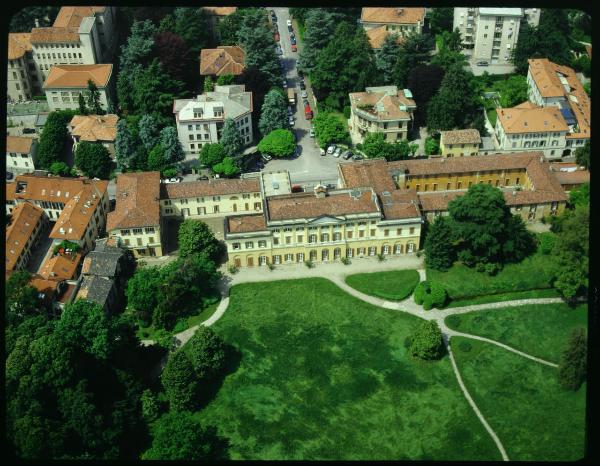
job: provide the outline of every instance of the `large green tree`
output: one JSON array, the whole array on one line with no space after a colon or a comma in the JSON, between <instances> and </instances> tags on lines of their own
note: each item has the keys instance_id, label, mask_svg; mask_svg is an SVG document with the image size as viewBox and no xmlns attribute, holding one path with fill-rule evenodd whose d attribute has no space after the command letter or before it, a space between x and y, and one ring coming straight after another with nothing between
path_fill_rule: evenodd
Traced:
<instances>
[{"instance_id":1,"label":"large green tree","mask_svg":"<svg viewBox=\"0 0 600 466\"><path fill-rule=\"evenodd\" d=\"M101 96L97 86L94 81L90 79L88 80L87 99L87 105L90 110L93 114L100 115L106 112L102 109L102 105L100 101Z\"/></svg>"},{"instance_id":2,"label":"large green tree","mask_svg":"<svg viewBox=\"0 0 600 466\"><path fill-rule=\"evenodd\" d=\"M149 151L158 144L159 140L159 134L160 128L157 119L152 115L148 114L144 114L141 118L138 123L139 132L138 132L140 140L144 146L147 151Z\"/></svg>"},{"instance_id":3,"label":"large green tree","mask_svg":"<svg viewBox=\"0 0 600 466\"><path fill-rule=\"evenodd\" d=\"M75 155L75 166L87 176L91 178L97 177L105 180L109 178L112 167L112 160L108 151L102 144L84 141L83 141L78 144Z\"/></svg>"},{"instance_id":4,"label":"large green tree","mask_svg":"<svg viewBox=\"0 0 600 466\"><path fill-rule=\"evenodd\" d=\"M38 293L36 289L28 284L32 276L26 271L14 271L6 281L5 288L5 318L7 324L15 324L22 321L25 317L43 313L43 308L38 298Z\"/></svg>"},{"instance_id":5,"label":"large green tree","mask_svg":"<svg viewBox=\"0 0 600 466\"><path fill-rule=\"evenodd\" d=\"M367 157L372 158L383 157L389 161L399 160L408 158L409 154L411 151L411 146L407 140L403 140L392 142L386 142L384 133L368 133L364 141L358 149L362 150Z\"/></svg>"},{"instance_id":6,"label":"large green tree","mask_svg":"<svg viewBox=\"0 0 600 466\"><path fill-rule=\"evenodd\" d=\"M212 166L213 172L218 175L223 177L230 178L235 177L241 173L241 169L238 165L238 160L231 157L224 157L222 161Z\"/></svg>"},{"instance_id":7,"label":"large green tree","mask_svg":"<svg viewBox=\"0 0 600 466\"><path fill-rule=\"evenodd\" d=\"M217 259L221 251L220 244L207 224L198 220L186 219L181 224L178 231L179 251L179 257L185 257L197 253L204 252L214 260Z\"/></svg>"},{"instance_id":8,"label":"large green tree","mask_svg":"<svg viewBox=\"0 0 600 466\"><path fill-rule=\"evenodd\" d=\"M576 162L579 166L583 166L586 169L590 170L590 142L588 139L584 145L584 146L580 147L575 150L575 154Z\"/></svg>"},{"instance_id":9,"label":"large green tree","mask_svg":"<svg viewBox=\"0 0 600 466\"><path fill-rule=\"evenodd\" d=\"M445 72L442 67L435 65L420 65L411 69L407 78L407 87L411 92L417 108L414 117L415 118L414 125L421 126L425 124L427 116L427 107L431 98L438 92Z\"/></svg>"},{"instance_id":10,"label":"large green tree","mask_svg":"<svg viewBox=\"0 0 600 466\"><path fill-rule=\"evenodd\" d=\"M287 129L277 129L267 134L258 144L258 150L262 153L271 155L277 157L286 157L292 155L296 147L295 137L291 131Z\"/></svg>"},{"instance_id":11,"label":"large green tree","mask_svg":"<svg viewBox=\"0 0 600 466\"><path fill-rule=\"evenodd\" d=\"M408 36L401 46L399 57L394 70L394 83L400 87L406 87L408 75L411 70L418 66L427 64L430 60L430 52L433 46L434 40L429 34L417 34L415 33Z\"/></svg>"},{"instance_id":12,"label":"large green tree","mask_svg":"<svg viewBox=\"0 0 600 466\"><path fill-rule=\"evenodd\" d=\"M182 38L187 44L191 54L198 57L202 48L207 48L210 42L210 25L203 9L196 7L177 7L173 14L175 21L175 27L173 32Z\"/></svg>"},{"instance_id":13,"label":"large green tree","mask_svg":"<svg viewBox=\"0 0 600 466\"><path fill-rule=\"evenodd\" d=\"M224 366L226 357L224 342L213 330L201 324L184 348L193 367L197 377L201 381L209 379L219 375Z\"/></svg>"},{"instance_id":14,"label":"large green tree","mask_svg":"<svg viewBox=\"0 0 600 466\"><path fill-rule=\"evenodd\" d=\"M49 114L41 134L38 147L36 167L46 169L50 167L52 163L62 161L65 155L65 146L68 135L68 131L67 126L76 112L71 110L54 111Z\"/></svg>"},{"instance_id":15,"label":"large green tree","mask_svg":"<svg viewBox=\"0 0 600 466\"><path fill-rule=\"evenodd\" d=\"M331 31L335 30L336 24L332 15L323 8L311 9L305 13L305 31L303 39L303 49L300 55L303 69L311 72L317 64L317 58L320 52L327 46L331 39Z\"/></svg>"},{"instance_id":16,"label":"large green tree","mask_svg":"<svg viewBox=\"0 0 600 466\"><path fill-rule=\"evenodd\" d=\"M185 155L178 136L176 128L172 126L167 126L160 131L159 138L160 144L164 150L164 157L168 164L172 165L185 159Z\"/></svg>"},{"instance_id":17,"label":"large green tree","mask_svg":"<svg viewBox=\"0 0 600 466\"><path fill-rule=\"evenodd\" d=\"M243 138L233 119L229 118L226 118L220 135L219 142L222 145L227 156L234 157L241 155L244 143Z\"/></svg>"},{"instance_id":18,"label":"large green tree","mask_svg":"<svg viewBox=\"0 0 600 466\"><path fill-rule=\"evenodd\" d=\"M448 217L441 216L436 218L428 232L424 247L427 267L439 270L444 271L450 268L456 259L456 251L453 242L453 231Z\"/></svg>"},{"instance_id":19,"label":"large green tree","mask_svg":"<svg viewBox=\"0 0 600 466\"><path fill-rule=\"evenodd\" d=\"M451 7L445 7L443 8L431 8L430 12L428 13L430 30L432 34L438 34L444 31L452 32L454 9Z\"/></svg>"},{"instance_id":20,"label":"large green tree","mask_svg":"<svg viewBox=\"0 0 600 466\"><path fill-rule=\"evenodd\" d=\"M319 145L323 148L331 143L346 142L349 138L349 133L347 128L336 115L326 112L321 112L312 120L315 128L315 134Z\"/></svg>"},{"instance_id":21,"label":"large green tree","mask_svg":"<svg viewBox=\"0 0 600 466\"><path fill-rule=\"evenodd\" d=\"M587 370L587 340L584 328L577 328L572 331L567 344L562 354L558 370L558 379L561 386L566 389L571 390L578 390L586 378Z\"/></svg>"},{"instance_id":22,"label":"large green tree","mask_svg":"<svg viewBox=\"0 0 600 466\"><path fill-rule=\"evenodd\" d=\"M288 103L280 88L272 88L265 96L261 111L261 114L258 126L262 135L265 136L275 130L280 129L288 128L288 116L287 109Z\"/></svg>"},{"instance_id":23,"label":"large green tree","mask_svg":"<svg viewBox=\"0 0 600 466\"><path fill-rule=\"evenodd\" d=\"M380 49L376 53L376 62L378 70L381 74L382 80L382 84L389 85L395 84L394 79L396 66L399 59L400 51L401 47L398 43L398 35L391 33L386 36Z\"/></svg>"},{"instance_id":24,"label":"large green tree","mask_svg":"<svg viewBox=\"0 0 600 466\"><path fill-rule=\"evenodd\" d=\"M571 189L569 196L569 203L574 206L577 207L589 206L590 200L590 183L588 182L576 187Z\"/></svg>"},{"instance_id":25,"label":"large green tree","mask_svg":"<svg viewBox=\"0 0 600 466\"><path fill-rule=\"evenodd\" d=\"M169 401L170 410L176 412L194 409L196 402L196 397L198 389L198 381L191 362L186 351L179 349L171 354L161 375L161 381L167 397Z\"/></svg>"},{"instance_id":26,"label":"large green tree","mask_svg":"<svg viewBox=\"0 0 600 466\"><path fill-rule=\"evenodd\" d=\"M30 33L33 27L37 27L36 20L38 21L39 27L47 27L52 26L60 9L60 6L33 6L27 5L26 7L21 9L10 18L9 32L14 33L22 32L23 33Z\"/></svg>"},{"instance_id":27,"label":"large green tree","mask_svg":"<svg viewBox=\"0 0 600 466\"><path fill-rule=\"evenodd\" d=\"M136 153L136 148L139 144L136 137L133 135L128 122L124 119L120 119L117 124L117 130L115 142L115 153L117 162L120 168L128 168Z\"/></svg>"},{"instance_id":28,"label":"large green tree","mask_svg":"<svg viewBox=\"0 0 600 466\"><path fill-rule=\"evenodd\" d=\"M201 150L199 155L199 159L201 164L208 167L212 167L217 164L221 163L226 155L222 144L216 143L212 143L210 144L204 144Z\"/></svg>"},{"instance_id":29,"label":"large green tree","mask_svg":"<svg viewBox=\"0 0 600 466\"><path fill-rule=\"evenodd\" d=\"M411 343L409 349L412 356L422 359L429 360L440 359L444 353L444 345L440 328L435 320L422 322L415 332L411 337Z\"/></svg>"},{"instance_id":30,"label":"large green tree","mask_svg":"<svg viewBox=\"0 0 600 466\"><path fill-rule=\"evenodd\" d=\"M126 294L128 302L128 306L134 309L138 314L138 318L143 322L147 324L151 323L151 316L154 309L157 305L159 301L158 293L158 289L161 279L158 267L143 267L136 270L134 274L127 282Z\"/></svg>"}]
</instances>

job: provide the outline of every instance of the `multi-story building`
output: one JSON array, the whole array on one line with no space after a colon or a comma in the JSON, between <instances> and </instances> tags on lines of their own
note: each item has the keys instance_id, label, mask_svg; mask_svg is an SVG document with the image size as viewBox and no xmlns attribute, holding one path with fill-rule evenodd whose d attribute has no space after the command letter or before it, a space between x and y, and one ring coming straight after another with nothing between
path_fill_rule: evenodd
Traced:
<instances>
[{"instance_id":1,"label":"multi-story building","mask_svg":"<svg viewBox=\"0 0 600 466\"><path fill-rule=\"evenodd\" d=\"M213 41L218 42L220 36L218 30L218 24L231 14L235 13L237 11L237 7L201 7L208 19L208 24L212 35Z\"/></svg>"},{"instance_id":2,"label":"multi-story building","mask_svg":"<svg viewBox=\"0 0 600 466\"><path fill-rule=\"evenodd\" d=\"M16 175L33 172L35 168L35 164L37 151L37 140L33 138L14 136L6 136L6 172Z\"/></svg>"},{"instance_id":3,"label":"multi-story building","mask_svg":"<svg viewBox=\"0 0 600 466\"><path fill-rule=\"evenodd\" d=\"M45 231L48 225L48 217L42 209L28 202L23 202L13 209L10 222L6 229L6 247L5 270L9 271L25 269L30 259L32 247L36 244L42 232Z\"/></svg>"},{"instance_id":4,"label":"multi-story building","mask_svg":"<svg viewBox=\"0 0 600 466\"><path fill-rule=\"evenodd\" d=\"M364 92L350 93L351 115L348 122L351 138L355 144L364 142L364 139L368 133L374 133L378 132L384 134L386 141L391 142L407 138L409 129L412 125L414 112L416 108L411 92L407 89L399 91L397 86L382 86L380 87L367 87Z\"/></svg>"},{"instance_id":5,"label":"multi-story building","mask_svg":"<svg viewBox=\"0 0 600 466\"><path fill-rule=\"evenodd\" d=\"M421 34L423 29L425 17L425 8L362 8L360 23L361 23L373 48L380 49L387 35L394 34L402 41L411 34Z\"/></svg>"},{"instance_id":6,"label":"multi-story building","mask_svg":"<svg viewBox=\"0 0 600 466\"><path fill-rule=\"evenodd\" d=\"M120 245L126 249L132 250L135 257L146 256L163 256L162 236L164 231L159 202L160 190L160 172L136 172L120 174L117 179L116 203L115 210L108 214L107 225L107 232L110 237L117 237L121 239Z\"/></svg>"},{"instance_id":7,"label":"multi-story building","mask_svg":"<svg viewBox=\"0 0 600 466\"><path fill-rule=\"evenodd\" d=\"M548 158L557 158L562 156L566 145L566 139L569 129L559 109L553 106L547 107L540 107L528 101L511 108L498 108L496 125L494 134L499 148L504 151L520 151L541 150Z\"/></svg>"},{"instance_id":8,"label":"multi-story building","mask_svg":"<svg viewBox=\"0 0 600 466\"><path fill-rule=\"evenodd\" d=\"M73 152L75 152L78 144L82 141L97 143L101 144L106 148L113 159L115 158L115 152L114 143L116 138L118 115L110 114L105 115L77 115L73 117L68 126L69 131L73 139Z\"/></svg>"},{"instance_id":9,"label":"multi-story building","mask_svg":"<svg viewBox=\"0 0 600 466\"><path fill-rule=\"evenodd\" d=\"M7 82L7 97L9 102L14 102L32 99L32 95L39 94L41 90L41 86L35 71L35 62L33 61L32 48L30 40L30 33L10 33L8 41L8 59Z\"/></svg>"},{"instance_id":10,"label":"multi-story building","mask_svg":"<svg viewBox=\"0 0 600 466\"><path fill-rule=\"evenodd\" d=\"M200 56L200 74L203 76L211 75L212 76L219 76L230 75L237 76L243 73L245 69L245 52L240 46L220 46L215 49L202 49Z\"/></svg>"},{"instance_id":11,"label":"multi-story building","mask_svg":"<svg viewBox=\"0 0 600 466\"><path fill-rule=\"evenodd\" d=\"M91 180L80 178L68 178L44 176L38 176L33 173L16 177L15 183L11 183L6 192L7 196L6 205L8 212L12 211L15 205L27 201L43 209L53 224L49 237L57 244L65 240L73 242L79 245L84 253L90 249L95 238L103 232L106 222L106 215L109 209L109 203L107 187L109 181Z\"/></svg>"},{"instance_id":12,"label":"multi-story building","mask_svg":"<svg viewBox=\"0 0 600 466\"><path fill-rule=\"evenodd\" d=\"M220 139L220 134L226 118L233 119L243 138L246 145L253 141L252 122L253 105L252 100L252 92L245 92L245 85L228 85L226 86L215 86L215 91L200 95L195 99L183 99L175 100L173 108L179 139L186 154L191 155L199 154L204 144L217 143Z\"/></svg>"},{"instance_id":13,"label":"multi-story building","mask_svg":"<svg viewBox=\"0 0 600 466\"><path fill-rule=\"evenodd\" d=\"M573 150L584 145L591 137L591 101L572 68L556 64L545 58L528 60L529 66L527 78L528 88L528 97L531 102L544 107L557 107L568 126L568 131L566 135L566 147L563 155L570 155Z\"/></svg>"},{"instance_id":14,"label":"multi-story building","mask_svg":"<svg viewBox=\"0 0 600 466\"><path fill-rule=\"evenodd\" d=\"M100 97L100 104L104 110L108 109L110 102L114 102L114 77L112 72L113 68L112 64L97 64L93 65L61 65L53 66L43 86L46 95L49 108L53 111L58 110L77 110L79 107L79 96L81 93L85 97L88 91L88 81L91 80L95 83L98 89Z\"/></svg>"},{"instance_id":15,"label":"multi-story building","mask_svg":"<svg viewBox=\"0 0 600 466\"><path fill-rule=\"evenodd\" d=\"M478 155L481 138L478 129L462 129L464 130L443 131L441 132L440 141L440 147L441 155L445 157L457 157Z\"/></svg>"}]
</instances>

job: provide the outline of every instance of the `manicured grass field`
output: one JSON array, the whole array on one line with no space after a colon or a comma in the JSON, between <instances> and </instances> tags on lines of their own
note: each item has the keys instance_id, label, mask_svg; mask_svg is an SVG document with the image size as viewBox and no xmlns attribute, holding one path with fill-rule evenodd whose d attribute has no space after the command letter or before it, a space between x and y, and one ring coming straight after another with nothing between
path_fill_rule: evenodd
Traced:
<instances>
[{"instance_id":1,"label":"manicured grass field","mask_svg":"<svg viewBox=\"0 0 600 466\"><path fill-rule=\"evenodd\" d=\"M450 308L481 304L524 299L545 298L552 298L561 296L559 292L553 288L523 291L500 293L455 300L450 301L446 308Z\"/></svg>"},{"instance_id":2,"label":"manicured grass field","mask_svg":"<svg viewBox=\"0 0 600 466\"><path fill-rule=\"evenodd\" d=\"M557 381L557 369L537 363L491 344L459 337L452 337L451 344L462 377L471 395L484 416L503 444L510 460L565 461L576 461L584 456L586 388L584 384L577 392L562 390Z\"/></svg>"},{"instance_id":3,"label":"manicured grass field","mask_svg":"<svg viewBox=\"0 0 600 466\"><path fill-rule=\"evenodd\" d=\"M580 327L587 328L587 305L583 304L573 308L561 303L554 304L531 305L480 311L447 317L445 322L451 328L466 333L470 333L496 340L532 355L557 363L573 329Z\"/></svg>"},{"instance_id":4,"label":"manicured grass field","mask_svg":"<svg viewBox=\"0 0 600 466\"><path fill-rule=\"evenodd\" d=\"M368 273L350 275L345 278L345 282L350 286L363 293L384 299L395 300L402 300L411 295L414 289L419 282L419 273L415 270L398 270L395 271Z\"/></svg>"},{"instance_id":5,"label":"manicured grass field","mask_svg":"<svg viewBox=\"0 0 600 466\"><path fill-rule=\"evenodd\" d=\"M230 441L230 459L353 459L372 460L377 459L500 460L499 452L462 395L447 357L430 363L411 360L404 345L406 338L421 321L416 317L373 306L349 296L324 278L237 285L230 290L230 305L224 315L212 328L229 344L237 348L241 354L239 365L225 380L215 398L198 414L206 424L215 425L219 433Z\"/></svg>"},{"instance_id":6,"label":"manicured grass field","mask_svg":"<svg viewBox=\"0 0 600 466\"><path fill-rule=\"evenodd\" d=\"M485 273L478 272L473 268L467 267L457 262L446 273L427 268L427 279L441 283L447 289L450 299L468 298L490 294L549 288L551 287L550 256L537 253L516 264L508 264L495 276L490 276Z\"/></svg>"}]
</instances>

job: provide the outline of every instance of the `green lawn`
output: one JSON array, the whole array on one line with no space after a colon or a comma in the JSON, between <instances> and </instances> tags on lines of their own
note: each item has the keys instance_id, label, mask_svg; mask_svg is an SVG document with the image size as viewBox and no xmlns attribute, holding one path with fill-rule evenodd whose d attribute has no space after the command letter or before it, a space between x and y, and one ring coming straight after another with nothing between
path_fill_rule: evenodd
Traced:
<instances>
[{"instance_id":1,"label":"green lawn","mask_svg":"<svg viewBox=\"0 0 600 466\"><path fill-rule=\"evenodd\" d=\"M573 308L561 303L556 304L532 305L471 312L446 318L446 322L450 328L466 333L471 333L499 341L515 348L555 363L559 362L560 356L572 330L578 327L587 328L587 304L579 305Z\"/></svg>"},{"instance_id":2,"label":"green lawn","mask_svg":"<svg viewBox=\"0 0 600 466\"><path fill-rule=\"evenodd\" d=\"M489 120L492 127L495 128L497 117L497 113L496 109L495 109L486 110L486 111L488 119Z\"/></svg>"},{"instance_id":3,"label":"green lawn","mask_svg":"<svg viewBox=\"0 0 600 466\"><path fill-rule=\"evenodd\" d=\"M363 293L385 299L392 300L402 300L411 295L414 289L419 282L419 273L415 270L399 270L395 271L357 274L348 276L344 279L348 285Z\"/></svg>"},{"instance_id":4,"label":"green lawn","mask_svg":"<svg viewBox=\"0 0 600 466\"><path fill-rule=\"evenodd\" d=\"M447 308L459 307L473 305L522 299L547 298L561 297L559 292L553 288L549 288L547 289L531 290L523 291L500 293L455 300L451 301L446 307Z\"/></svg>"},{"instance_id":5,"label":"green lawn","mask_svg":"<svg viewBox=\"0 0 600 466\"><path fill-rule=\"evenodd\" d=\"M500 460L499 452L461 394L447 356L438 362L428 363L411 360L405 348L405 339L421 321L416 317L376 307L353 298L324 278L237 285L230 290L229 309L212 328L228 343L242 352L239 367L225 379L215 398L198 414L206 424L214 425L230 443L229 454L232 459L363 459Z\"/></svg>"},{"instance_id":6,"label":"green lawn","mask_svg":"<svg viewBox=\"0 0 600 466\"><path fill-rule=\"evenodd\" d=\"M458 263L446 272L442 272L428 268L426 272L428 280L440 282L445 288L452 300L498 293L521 291L550 288L551 273L550 268L551 256L537 253L516 264L508 264L495 276L490 276L485 273L476 272L475 268L470 268Z\"/></svg>"},{"instance_id":7,"label":"green lawn","mask_svg":"<svg viewBox=\"0 0 600 466\"><path fill-rule=\"evenodd\" d=\"M576 392L562 390L557 381L557 369L537 363L491 344L459 337L453 337L451 343L462 377L471 395L489 424L499 437L510 460L530 461L574 461L584 457L586 384Z\"/></svg>"}]
</instances>

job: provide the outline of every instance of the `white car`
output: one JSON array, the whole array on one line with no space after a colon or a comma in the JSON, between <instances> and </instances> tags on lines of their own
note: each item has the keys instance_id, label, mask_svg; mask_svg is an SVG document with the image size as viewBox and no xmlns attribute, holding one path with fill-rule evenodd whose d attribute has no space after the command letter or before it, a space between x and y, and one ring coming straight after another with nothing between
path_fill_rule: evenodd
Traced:
<instances>
[{"instance_id":1,"label":"white car","mask_svg":"<svg viewBox=\"0 0 600 466\"><path fill-rule=\"evenodd\" d=\"M320 148L320 154L321 156L325 156L326 155L326 151L324 149Z\"/></svg>"},{"instance_id":2,"label":"white car","mask_svg":"<svg viewBox=\"0 0 600 466\"><path fill-rule=\"evenodd\" d=\"M307 94L306 90L302 90L301 93L302 98L307 98L308 94Z\"/></svg>"},{"instance_id":3,"label":"white car","mask_svg":"<svg viewBox=\"0 0 600 466\"><path fill-rule=\"evenodd\" d=\"M292 126L294 125L295 121L293 116L289 116L289 125Z\"/></svg>"},{"instance_id":4,"label":"white car","mask_svg":"<svg viewBox=\"0 0 600 466\"><path fill-rule=\"evenodd\" d=\"M311 128L310 131L309 136L310 134L310 137L314 138L315 136L315 132L314 128Z\"/></svg>"},{"instance_id":5,"label":"white car","mask_svg":"<svg viewBox=\"0 0 600 466\"><path fill-rule=\"evenodd\" d=\"M339 147L337 147L334 152L333 156L337 158L340 157L342 149Z\"/></svg>"},{"instance_id":6,"label":"white car","mask_svg":"<svg viewBox=\"0 0 600 466\"><path fill-rule=\"evenodd\" d=\"M287 80L285 79L282 80L282 85L285 90L287 87Z\"/></svg>"},{"instance_id":7,"label":"white car","mask_svg":"<svg viewBox=\"0 0 600 466\"><path fill-rule=\"evenodd\" d=\"M286 26L291 26L292 24L291 20L288 19L286 23L288 25Z\"/></svg>"},{"instance_id":8,"label":"white car","mask_svg":"<svg viewBox=\"0 0 600 466\"><path fill-rule=\"evenodd\" d=\"M182 181L184 179L180 177L174 177L172 178L166 179L165 178L164 183L168 184L173 183L178 183Z\"/></svg>"},{"instance_id":9,"label":"white car","mask_svg":"<svg viewBox=\"0 0 600 466\"><path fill-rule=\"evenodd\" d=\"M327 154L331 154L335 151L336 147L335 145L330 145L327 150Z\"/></svg>"}]
</instances>

